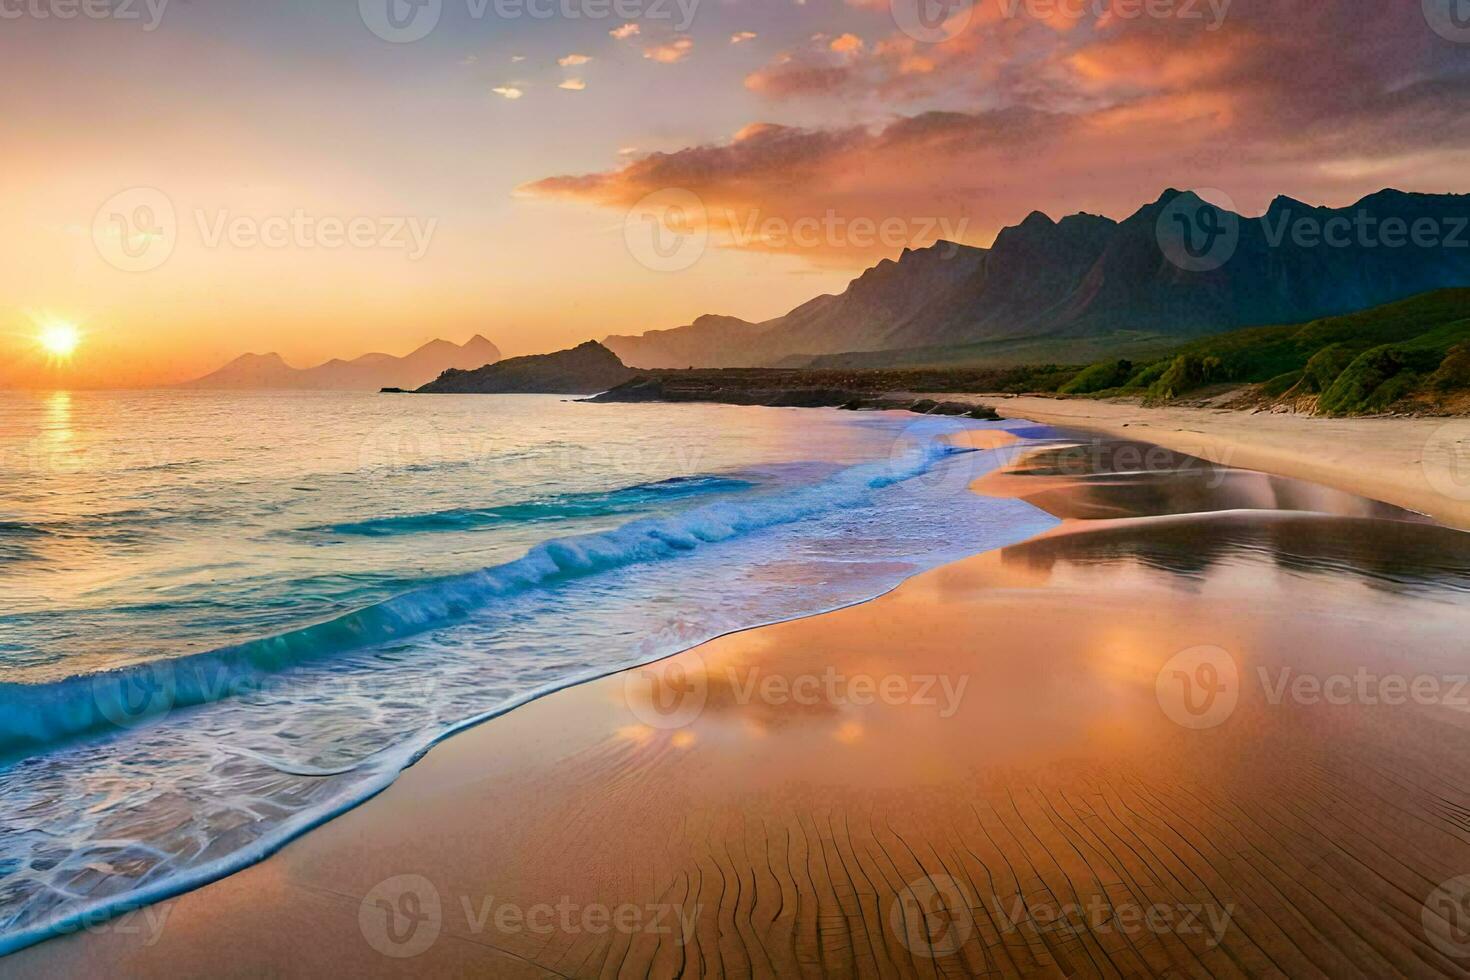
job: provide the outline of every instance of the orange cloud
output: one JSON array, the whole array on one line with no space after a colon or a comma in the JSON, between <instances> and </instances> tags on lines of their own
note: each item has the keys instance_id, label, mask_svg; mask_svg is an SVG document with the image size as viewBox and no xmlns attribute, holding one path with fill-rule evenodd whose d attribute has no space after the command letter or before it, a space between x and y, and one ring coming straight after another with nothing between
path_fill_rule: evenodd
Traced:
<instances>
[{"instance_id":1,"label":"orange cloud","mask_svg":"<svg viewBox=\"0 0 1470 980\"><path fill-rule=\"evenodd\" d=\"M664 187L692 190L717 213L744 219L752 214L788 220L823 214L966 217L977 241L1038 205L1056 211L1130 212L1146 193L1168 186L1220 187L1248 210L1283 192L1326 201L1357 199L1415 158L1445 160L1444 152L1470 146L1470 92L1450 46L1428 46L1418 12L1385 5L1370 9L1331 0L1305 5L1236 0L1229 19L1218 31L1184 20L1084 20L1065 32L1048 22L995 16L992 3L977 7L970 28L942 44L922 44L898 32L869 45L854 36L817 35L747 76L745 87L773 101L803 98L850 118L855 107L878 106L873 124L809 130L760 122L743 128L731 140L638 158L606 173L553 177L527 185L525 193L621 209ZM735 247L766 248L748 237Z\"/></svg>"},{"instance_id":2,"label":"orange cloud","mask_svg":"<svg viewBox=\"0 0 1470 980\"><path fill-rule=\"evenodd\" d=\"M667 43L648 46L643 53L643 57L659 63L668 64L678 62L686 58L692 50L694 44L693 40L687 37L681 37Z\"/></svg>"}]
</instances>

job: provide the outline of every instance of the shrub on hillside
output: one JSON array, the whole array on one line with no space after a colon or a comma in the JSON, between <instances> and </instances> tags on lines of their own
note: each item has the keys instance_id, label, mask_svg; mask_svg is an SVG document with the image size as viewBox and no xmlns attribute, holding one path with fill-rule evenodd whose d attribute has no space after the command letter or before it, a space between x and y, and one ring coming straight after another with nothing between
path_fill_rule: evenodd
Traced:
<instances>
[{"instance_id":1,"label":"shrub on hillside","mask_svg":"<svg viewBox=\"0 0 1470 980\"><path fill-rule=\"evenodd\" d=\"M1438 391L1444 392L1470 388L1470 342L1464 342L1450 349L1428 380L1429 386Z\"/></svg>"},{"instance_id":2,"label":"shrub on hillside","mask_svg":"<svg viewBox=\"0 0 1470 980\"><path fill-rule=\"evenodd\" d=\"M1433 368L1440 359L1437 352L1430 350L1416 350L1400 345L1383 345L1362 353L1340 374L1319 401L1319 412L1330 415L1351 415L1382 411L1413 390L1419 380L1419 372Z\"/></svg>"},{"instance_id":3,"label":"shrub on hillside","mask_svg":"<svg viewBox=\"0 0 1470 980\"><path fill-rule=\"evenodd\" d=\"M1059 389L1062 395L1076 395L1089 394L1119 387L1126 383L1133 371L1133 363L1125 358L1115 361L1103 362L1089 366Z\"/></svg>"},{"instance_id":4,"label":"shrub on hillside","mask_svg":"<svg viewBox=\"0 0 1470 980\"><path fill-rule=\"evenodd\" d=\"M1153 403L1168 401L1198 387L1223 379L1223 366L1220 358L1212 356L1201 356L1194 354L1182 354L1177 356L1164 372L1149 388L1145 398L1146 402Z\"/></svg>"},{"instance_id":5,"label":"shrub on hillside","mask_svg":"<svg viewBox=\"0 0 1470 980\"><path fill-rule=\"evenodd\" d=\"M1302 378L1304 393L1320 394L1329 390L1340 375L1354 361L1355 354L1340 344L1332 344L1318 351L1310 358L1302 372Z\"/></svg>"}]
</instances>

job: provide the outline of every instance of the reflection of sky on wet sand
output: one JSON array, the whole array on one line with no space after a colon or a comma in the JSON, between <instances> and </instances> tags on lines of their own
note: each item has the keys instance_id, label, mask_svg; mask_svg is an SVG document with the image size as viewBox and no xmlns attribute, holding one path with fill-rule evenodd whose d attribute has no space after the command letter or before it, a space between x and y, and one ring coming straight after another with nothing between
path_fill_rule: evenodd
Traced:
<instances>
[{"instance_id":1,"label":"reflection of sky on wet sand","mask_svg":"<svg viewBox=\"0 0 1470 980\"><path fill-rule=\"evenodd\" d=\"M1179 730L1160 714L1154 689L1160 665L1180 650L1203 644L1228 650L1244 671L1330 671L1347 663L1377 670L1465 670L1457 640L1470 626L1464 596L1470 589L1470 537L1404 511L1298 481L1205 465L1167 453L1174 470L1119 472L1106 448L1082 471L1065 472L1043 453L980 483L979 489L1045 502L1068 523L1038 538L920 576L884 599L831 615L726 637L675 659L699 675L700 709L669 730L641 732L638 743L647 751L686 736L757 780L846 779L861 785L956 777L977 767L1054 763L1064 758L1146 757L1177 750ZM811 704L761 696L757 680L779 677L788 685L834 668L844 677L935 676L965 686L953 717L941 717L934 703L858 703L848 686ZM1258 688L1250 688L1228 741L1249 760L1249 739L1267 731L1330 731L1347 738L1379 730L1391 745L1414 723L1406 713L1383 730L1379 721L1262 710ZM1093 519L1105 511L1131 514L1125 519Z\"/></svg>"}]
</instances>

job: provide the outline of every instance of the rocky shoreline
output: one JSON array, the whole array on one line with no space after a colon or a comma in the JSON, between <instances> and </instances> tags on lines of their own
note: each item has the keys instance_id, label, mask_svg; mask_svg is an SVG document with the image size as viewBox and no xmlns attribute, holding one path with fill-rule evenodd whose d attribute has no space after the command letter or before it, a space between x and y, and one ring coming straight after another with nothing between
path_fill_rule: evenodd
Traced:
<instances>
[{"instance_id":1,"label":"rocky shoreline","mask_svg":"<svg viewBox=\"0 0 1470 980\"><path fill-rule=\"evenodd\" d=\"M907 395L901 392L886 392L800 383L799 375L785 380L789 383L772 383L776 379L755 374L748 376L743 372L690 372L684 377L667 374L641 376L583 401L595 403L710 403L773 407L828 407L854 411L877 410L901 410L924 414L955 416L992 420L1000 418L992 407L975 402L956 400L938 400Z\"/></svg>"}]
</instances>

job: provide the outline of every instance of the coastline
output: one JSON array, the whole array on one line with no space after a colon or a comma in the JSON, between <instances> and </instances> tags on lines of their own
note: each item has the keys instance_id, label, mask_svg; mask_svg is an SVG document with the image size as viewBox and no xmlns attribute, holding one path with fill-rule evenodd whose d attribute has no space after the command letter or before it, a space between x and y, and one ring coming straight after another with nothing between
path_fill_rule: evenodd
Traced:
<instances>
[{"instance_id":1,"label":"coastline","mask_svg":"<svg viewBox=\"0 0 1470 980\"><path fill-rule=\"evenodd\" d=\"M131 932L105 925L14 954L5 965L15 976L88 970L204 972L225 963L244 974L289 964L389 974L403 968L529 976L639 971L927 973L940 963L1009 975L1169 968L1220 975L1347 965L1333 943L1396 973L1455 964L1395 931L1407 889L1470 857L1459 840L1420 826L1395 831L1428 868L1387 869L1384 920L1358 921L1356 907L1323 919L1318 907L1342 876L1368 887L1301 814L1283 817L1303 854L1284 853L1249 827L1236 831L1227 816L1270 804L1281 760L1262 757L1260 738L1288 735L1290 771L1345 734L1343 721L1313 711L1282 717L1253 704L1216 736L1179 732L1153 702L1154 661L1203 639L1266 660L1261 635L1376 657L1395 620L1368 627L1336 614L1288 622L1282 601L1263 613L1255 596L1187 597L1133 570L1120 582L1058 574L1097 542L1170 549L1171 527L1186 531L1179 555L1247 528L1301 551L1297 533L1341 545L1365 535L1370 545L1445 548L1444 532L1340 494L1313 497L1331 516L1310 519L1294 511L1241 519L1234 505L1291 482L1249 473L1250 487L1222 486L1219 513L1084 522L1065 510L1099 495L1092 483L1035 470L982 479L979 492L1044 500L1068 523L1035 539L918 575L885 597L835 612L722 637L656 665L569 688L442 743L377 798L293 843L266 862L172 901L153 943L142 910ZM1070 904L1076 900L1186 905L1250 924L1211 944L1209 935L1049 929L1041 910ZM846 675L932 677L937 704L808 704L741 698L747 679L819 676L833 665ZM577 909L669 906L686 942L649 930L496 928L477 913L503 906L524 911L564 899ZM915 882L945 879L985 913L955 950L914 950L915 935L892 921ZM1394 768L1414 806L1433 783L1433 748L1410 749L1437 713L1383 717L1356 710L1353 722L1415 758ZM406 959L394 935L377 929L374 909L406 909L433 896L436 941ZM1200 810L1240 852L1215 868L1223 843L1176 826L1169 814L1201 792L1225 793L1227 806ZM1262 886L1228 862L1245 861L1310 928L1310 941L1293 941L1272 924ZM1386 815L1372 800L1393 788L1371 772L1356 778L1370 792L1348 829L1378 846ZM704 678L705 700L690 719L658 697L661 687L677 693L690 678ZM1292 887L1269 870L1278 861L1311 879ZM1318 787L1294 805L1324 808L1332 795ZM1201 772L1225 772L1223 783L1198 784ZM1419 631L1424 642L1463 620Z\"/></svg>"},{"instance_id":2,"label":"coastline","mask_svg":"<svg viewBox=\"0 0 1470 980\"><path fill-rule=\"evenodd\" d=\"M1463 530L1470 529L1470 418L1338 418L1179 407L1147 408L1122 401L1001 395L983 395L1002 417L1028 420L1120 438L1138 439L1224 464L1273 473L1335 487L1361 496L1397 504Z\"/></svg>"}]
</instances>

